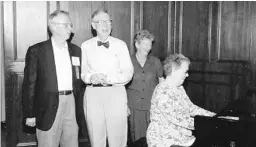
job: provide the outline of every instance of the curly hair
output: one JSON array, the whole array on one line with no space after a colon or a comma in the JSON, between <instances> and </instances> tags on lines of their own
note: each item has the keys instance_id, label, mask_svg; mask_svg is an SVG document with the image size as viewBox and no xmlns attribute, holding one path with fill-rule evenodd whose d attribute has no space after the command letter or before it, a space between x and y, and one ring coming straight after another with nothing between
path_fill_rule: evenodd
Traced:
<instances>
[{"instance_id":1,"label":"curly hair","mask_svg":"<svg viewBox=\"0 0 256 147\"><path fill-rule=\"evenodd\" d=\"M171 74L172 72L173 66L176 69L180 68L182 63L187 62L189 64L190 64L190 60L188 58L181 54L177 54L178 53L174 54L171 54L167 56L163 63L164 64L163 69L164 67L164 74L167 76Z\"/></svg>"},{"instance_id":2,"label":"curly hair","mask_svg":"<svg viewBox=\"0 0 256 147\"><path fill-rule=\"evenodd\" d=\"M134 40L135 44L136 42L139 43L140 43L140 41L144 39L148 39L152 41L154 41L154 37L155 38L153 34L152 34L147 30L142 30L138 31L135 35Z\"/></svg>"}]
</instances>

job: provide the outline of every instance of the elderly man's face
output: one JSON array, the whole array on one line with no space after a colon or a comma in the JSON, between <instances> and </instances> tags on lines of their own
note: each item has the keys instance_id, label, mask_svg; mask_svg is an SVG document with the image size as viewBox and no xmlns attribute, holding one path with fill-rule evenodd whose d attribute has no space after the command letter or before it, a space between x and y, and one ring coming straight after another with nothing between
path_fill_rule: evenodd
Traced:
<instances>
[{"instance_id":1,"label":"elderly man's face","mask_svg":"<svg viewBox=\"0 0 256 147\"><path fill-rule=\"evenodd\" d=\"M107 13L101 12L95 16L92 21L92 26L96 31L98 36L104 37L108 37L110 35L112 27L112 21Z\"/></svg>"},{"instance_id":2,"label":"elderly man's face","mask_svg":"<svg viewBox=\"0 0 256 147\"><path fill-rule=\"evenodd\" d=\"M53 18L52 22L51 20L52 30L52 34L53 36L57 36L62 39L65 40L69 39L71 32L72 34L73 24L71 22L70 17L66 15L62 14L59 15Z\"/></svg>"}]
</instances>

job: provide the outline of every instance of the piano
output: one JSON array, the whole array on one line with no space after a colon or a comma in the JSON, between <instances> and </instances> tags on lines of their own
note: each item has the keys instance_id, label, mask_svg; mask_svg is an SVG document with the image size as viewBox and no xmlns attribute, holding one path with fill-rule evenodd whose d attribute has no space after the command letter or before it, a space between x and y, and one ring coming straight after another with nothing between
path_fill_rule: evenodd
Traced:
<instances>
[{"instance_id":1,"label":"piano","mask_svg":"<svg viewBox=\"0 0 256 147\"><path fill-rule=\"evenodd\" d=\"M222 110L213 117L201 116L195 116L194 121L195 127L194 134L196 138L195 145L192 147L256 147L256 100L255 95L251 95L245 99L239 99L235 100L230 103Z\"/></svg>"}]
</instances>

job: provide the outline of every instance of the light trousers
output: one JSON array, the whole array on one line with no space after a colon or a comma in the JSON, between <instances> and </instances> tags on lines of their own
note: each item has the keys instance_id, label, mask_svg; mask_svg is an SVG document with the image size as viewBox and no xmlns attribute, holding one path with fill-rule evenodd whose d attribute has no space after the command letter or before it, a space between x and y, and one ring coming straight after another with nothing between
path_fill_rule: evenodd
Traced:
<instances>
[{"instance_id":1,"label":"light trousers","mask_svg":"<svg viewBox=\"0 0 256 147\"><path fill-rule=\"evenodd\" d=\"M112 87L87 87L84 98L84 104L85 118L87 122L87 126L90 140L91 144L91 147L106 147L106 138L108 141L109 147L125 147L127 143L127 96L126 91L124 86L114 86Z\"/></svg>"},{"instance_id":2,"label":"light trousers","mask_svg":"<svg viewBox=\"0 0 256 147\"><path fill-rule=\"evenodd\" d=\"M78 126L76 121L75 108L75 103L73 94L69 94L71 95L59 95L59 104L55 119L52 127L48 131L44 131L37 129L36 130L36 134L38 142L38 147L58 147L60 144L60 147L78 147Z\"/></svg>"}]
</instances>

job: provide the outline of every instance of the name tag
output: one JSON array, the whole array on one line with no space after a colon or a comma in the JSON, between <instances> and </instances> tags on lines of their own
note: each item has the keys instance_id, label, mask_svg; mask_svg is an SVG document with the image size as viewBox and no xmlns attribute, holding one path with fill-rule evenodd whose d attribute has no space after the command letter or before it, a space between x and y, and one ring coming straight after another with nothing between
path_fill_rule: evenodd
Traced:
<instances>
[{"instance_id":1,"label":"name tag","mask_svg":"<svg viewBox=\"0 0 256 147\"><path fill-rule=\"evenodd\" d=\"M73 57L72 55L72 64L75 66L80 66L80 62L79 57Z\"/></svg>"}]
</instances>

